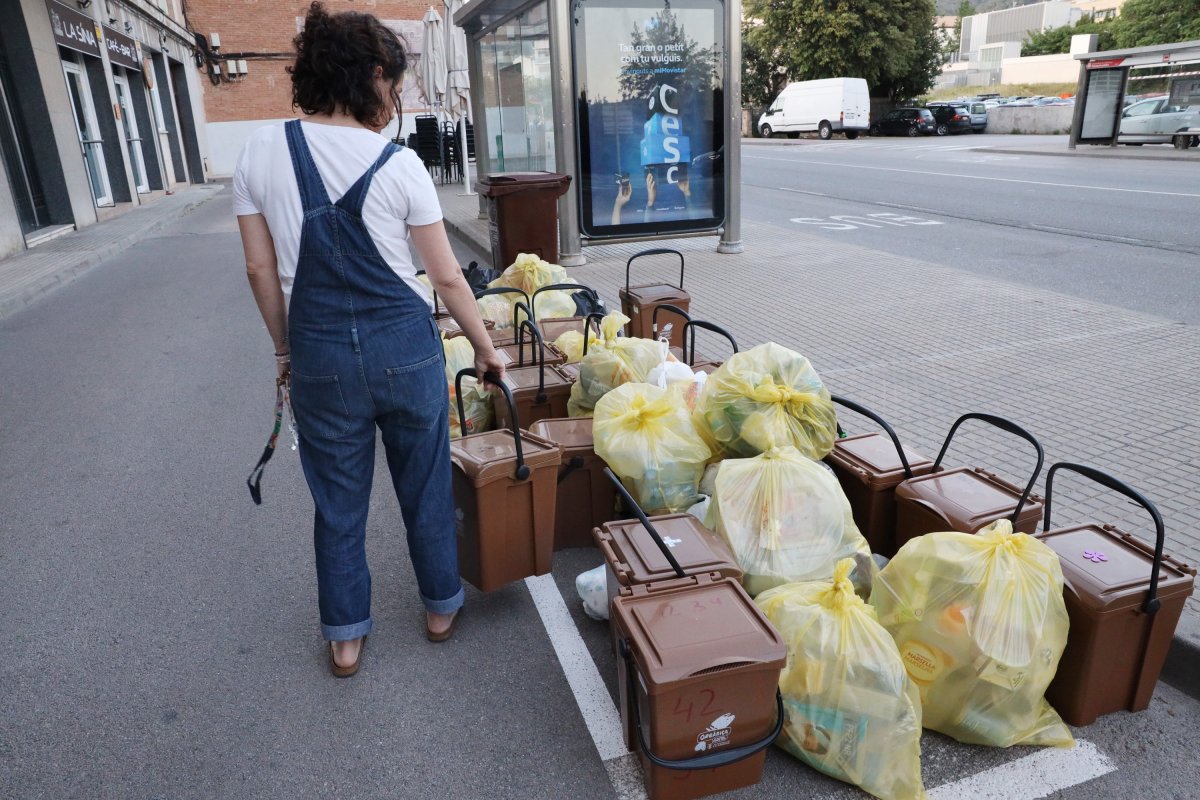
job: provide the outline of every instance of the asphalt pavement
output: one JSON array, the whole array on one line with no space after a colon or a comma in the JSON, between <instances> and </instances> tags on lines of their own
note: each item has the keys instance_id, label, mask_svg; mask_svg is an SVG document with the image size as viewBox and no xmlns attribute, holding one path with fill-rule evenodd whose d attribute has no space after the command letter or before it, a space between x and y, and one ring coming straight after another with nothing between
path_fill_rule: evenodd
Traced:
<instances>
[{"instance_id":1,"label":"asphalt pavement","mask_svg":"<svg viewBox=\"0 0 1200 800\"><path fill-rule=\"evenodd\" d=\"M0 672L0 798L637 798L637 770L613 743L615 670L605 625L586 618L574 593L574 576L600 562L590 548L557 554L553 575L484 595L472 590L457 636L443 646L427 643L396 504L384 479L376 483L368 534L377 622L359 676L343 682L330 678L317 626L310 537L311 506L295 454L284 447L266 469L263 506L252 506L243 481L270 432L274 369L270 344L250 297L227 192L0 324L0 499L0 634L5 656ZM934 800L953 798L1191 798L1200 779L1194 746L1200 703L1161 683L1149 711L1113 714L1076 733L1082 744L1071 751L971 748L927 732L923 739L923 772ZM780 751L771 751L762 783L729 798L858 798L863 794L814 772ZM616 263L585 273L613 296Z\"/></svg>"}]
</instances>

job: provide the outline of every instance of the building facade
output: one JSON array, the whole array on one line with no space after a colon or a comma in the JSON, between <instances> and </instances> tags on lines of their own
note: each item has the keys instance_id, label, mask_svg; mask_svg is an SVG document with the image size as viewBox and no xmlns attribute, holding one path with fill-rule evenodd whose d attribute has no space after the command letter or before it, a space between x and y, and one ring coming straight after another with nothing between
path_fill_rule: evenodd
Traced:
<instances>
[{"instance_id":1,"label":"building facade","mask_svg":"<svg viewBox=\"0 0 1200 800\"><path fill-rule=\"evenodd\" d=\"M192 60L193 41L180 0L0 0L0 157L0 258L134 207L178 185L206 181L204 123L198 75Z\"/></svg>"},{"instance_id":2,"label":"building facade","mask_svg":"<svg viewBox=\"0 0 1200 800\"><path fill-rule=\"evenodd\" d=\"M1085 15L1089 16L1096 21L1103 21L1118 16L1125 0L1074 0L1073 4Z\"/></svg>"},{"instance_id":3,"label":"building facade","mask_svg":"<svg viewBox=\"0 0 1200 800\"><path fill-rule=\"evenodd\" d=\"M1032 34L1059 27L1073 24L1082 17L1084 12L1076 5L1066 0L1051 0L1046 2L969 16L963 20L959 52L960 60L969 62L978 60L982 48L988 45L1002 45L1006 43L1022 43ZM1003 48L989 48L987 54L994 59ZM999 67L998 60L994 67Z\"/></svg>"}]
</instances>

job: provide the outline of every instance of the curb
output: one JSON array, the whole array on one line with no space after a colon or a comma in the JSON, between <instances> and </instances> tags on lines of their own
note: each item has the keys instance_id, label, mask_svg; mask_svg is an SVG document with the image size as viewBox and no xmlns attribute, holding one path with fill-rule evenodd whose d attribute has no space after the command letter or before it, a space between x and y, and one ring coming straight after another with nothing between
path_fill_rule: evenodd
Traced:
<instances>
[{"instance_id":1,"label":"curb","mask_svg":"<svg viewBox=\"0 0 1200 800\"><path fill-rule=\"evenodd\" d=\"M1195 699L1200 700L1200 618L1192 614L1185 608L1174 637L1161 674L1161 680Z\"/></svg>"},{"instance_id":2,"label":"curb","mask_svg":"<svg viewBox=\"0 0 1200 800\"><path fill-rule=\"evenodd\" d=\"M1165 161L1185 161L1195 163L1200 161L1200 156L1190 156L1174 151L1165 155L1142 156L1131 153L1111 153L1082 151L1078 149L1074 151L1067 149L1060 151L1052 151L999 147L986 147L989 153L1004 154L1050 156L1119 160L1148 162Z\"/></svg>"},{"instance_id":3,"label":"curb","mask_svg":"<svg viewBox=\"0 0 1200 800\"><path fill-rule=\"evenodd\" d=\"M443 216L443 221L448 233L456 238L467 247L485 263L490 264L491 254L490 250L485 249L483 245L463 227L458 224L457 222Z\"/></svg>"},{"instance_id":4,"label":"curb","mask_svg":"<svg viewBox=\"0 0 1200 800\"><path fill-rule=\"evenodd\" d=\"M36 284L11 297L0 299L0 321L29 307L48 295L69 284L96 266L112 258L205 202L224 188L224 184L210 182L190 187L185 191L197 193L173 213L163 215L145 226L113 242L98 246L83 253L72 253L75 257L72 261L46 276ZM75 234L69 234L62 238L68 240Z\"/></svg>"}]
</instances>

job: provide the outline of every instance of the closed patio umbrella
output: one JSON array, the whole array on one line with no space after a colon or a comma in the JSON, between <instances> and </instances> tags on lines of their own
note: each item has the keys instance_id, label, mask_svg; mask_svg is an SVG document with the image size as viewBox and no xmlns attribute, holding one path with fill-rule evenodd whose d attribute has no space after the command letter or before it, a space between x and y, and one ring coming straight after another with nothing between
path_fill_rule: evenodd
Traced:
<instances>
[{"instance_id":1,"label":"closed patio umbrella","mask_svg":"<svg viewBox=\"0 0 1200 800\"><path fill-rule=\"evenodd\" d=\"M445 49L445 60L447 68L447 90L445 104L452 118L461 122L460 133L461 142L460 146L465 188L464 194L473 194L469 171L466 122L470 115L469 79L467 57L467 41L465 33L462 28L454 23L454 16L463 4L462 0L445 0L446 4Z\"/></svg>"},{"instance_id":2,"label":"closed patio umbrella","mask_svg":"<svg viewBox=\"0 0 1200 800\"><path fill-rule=\"evenodd\" d=\"M418 81L421 94L428 106L436 111L444 101L447 88L447 72L445 54L445 37L443 32L441 16L431 6L423 18L423 44L419 67Z\"/></svg>"}]
</instances>

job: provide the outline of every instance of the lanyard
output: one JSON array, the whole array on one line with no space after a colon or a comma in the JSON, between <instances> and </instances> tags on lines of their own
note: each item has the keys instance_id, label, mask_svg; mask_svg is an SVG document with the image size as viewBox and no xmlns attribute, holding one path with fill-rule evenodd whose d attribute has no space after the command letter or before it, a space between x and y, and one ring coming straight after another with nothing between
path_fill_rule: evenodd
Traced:
<instances>
[{"instance_id":1,"label":"lanyard","mask_svg":"<svg viewBox=\"0 0 1200 800\"><path fill-rule=\"evenodd\" d=\"M298 437L290 397L290 386L289 377L285 375L276 379L276 396L274 412L274 425L267 444L246 482L253 501L257 506L262 504L260 484L265 465L270 461L275 451L277 440L282 429L285 407L287 411L288 429L292 437L292 450L298 449Z\"/></svg>"}]
</instances>

